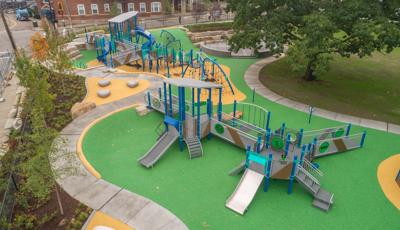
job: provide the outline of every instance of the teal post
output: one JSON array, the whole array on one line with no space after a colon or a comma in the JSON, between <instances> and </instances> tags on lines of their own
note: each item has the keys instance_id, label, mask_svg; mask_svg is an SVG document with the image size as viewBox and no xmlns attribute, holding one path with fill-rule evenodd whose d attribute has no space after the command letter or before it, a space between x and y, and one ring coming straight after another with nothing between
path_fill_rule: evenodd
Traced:
<instances>
[{"instance_id":1,"label":"teal post","mask_svg":"<svg viewBox=\"0 0 400 230\"><path fill-rule=\"evenodd\" d=\"M251 148L250 145L247 145L246 151L246 155L245 168L248 168L249 166L249 156Z\"/></svg>"},{"instance_id":2,"label":"teal post","mask_svg":"<svg viewBox=\"0 0 400 230\"><path fill-rule=\"evenodd\" d=\"M272 112L268 111L266 125L266 129L268 129L270 124L271 113Z\"/></svg>"},{"instance_id":3,"label":"teal post","mask_svg":"<svg viewBox=\"0 0 400 230\"><path fill-rule=\"evenodd\" d=\"M186 118L186 109L185 94L185 88L183 87L181 87L181 91L182 91L181 93L182 101L181 105L182 103L182 120L184 121Z\"/></svg>"},{"instance_id":4,"label":"teal post","mask_svg":"<svg viewBox=\"0 0 400 230\"><path fill-rule=\"evenodd\" d=\"M298 161L297 163L297 155L294 156L293 164L290 177L288 190L288 194L291 194L293 190L293 184L296 171Z\"/></svg>"},{"instance_id":5,"label":"teal post","mask_svg":"<svg viewBox=\"0 0 400 230\"><path fill-rule=\"evenodd\" d=\"M168 111L167 98L167 91L166 84L167 83L163 82L164 94L164 105L165 115L169 116L168 115Z\"/></svg>"},{"instance_id":6,"label":"teal post","mask_svg":"<svg viewBox=\"0 0 400 230\"><path fill-rule=\"evenodd\" d=\"M268 190L269 183L271 171L272 159L272 155L270 152L268 159L267 166L266 175L264 187L264 192L267 192Z\"/></svg>"},{"instance_id":7,"label":"teal post","mask_svg":"<svg viewBox=\"0 0 400 230\"><path fill-rule=\"evenodd\" d=\"M265 141L265 148L268 149L269 147L269 143L270 145L269 141L270 143L271 132L270 128L267 128L266 136Z\"/></svg>"},{"instance_id":8,"label":"teal post","mask_svg":"<svg viewBox=\"0 0 400 230\"><path fill-rule=\"evenodd\" d=\"M218 112L218 121L221 121L222 117L222 88L219 88L219 97Z\"/></svg>"},{"instance_id":9,"label":"teal post","mask_svg":"<svg viewBox=\"0 0 400 230\"><path fill-rule=\"evenodd\" d=\"M302 165L304 158L304 157L306 150L306 145L303 145L302 147L300 159L300 165Z\"/></svg>"},{"instance_id":10,"label":"teal post","mask_svg":"<svg viewBox=\"0 0 400 230\"><path fill-rule=\"evenodd\" d=\"M281 133L280 134L283 139L283 137L285 132L286 126L285 122L284 124L283 122L281 128Z\"/></svg>"}]
</instances>

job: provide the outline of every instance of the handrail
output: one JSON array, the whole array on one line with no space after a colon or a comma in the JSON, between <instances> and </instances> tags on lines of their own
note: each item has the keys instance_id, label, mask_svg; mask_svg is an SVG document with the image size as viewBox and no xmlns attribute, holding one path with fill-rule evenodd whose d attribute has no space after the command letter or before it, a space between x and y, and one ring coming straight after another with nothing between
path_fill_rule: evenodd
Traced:
<instances>
[{"instance_id":1,"label":"handrail","mask_svg":"<svg viewBox=\"0 0 400 230\"><path fill-rule=\"evenodd\" d=\"M333 140L331 141L341 139L345 137L346 138L348 139L351 138L358 136L362 136L364 134L361 132L359 133L358 133L346 136L331 138L321 140L317 140L317 144L323 142Z\"/></svg>"},{"instance_id":2,"label":"handrail","mask_svg":"<svg viewBox=\"0 0 400 230\"><path fill-rule=\"evenodd\" d=\"M299 164L297 166L298 170L302 171L305 175L309 177L313 182L319 185L320 185L320 183L318 179L317 179L310 173L304 168Z\"/></svg>"},{"instance_id":3,"label":"handrail","mask_svg":"<svg viewBox=\"0 0 400 230\"><path fill-rule=\"evenodd\" d=\"M314 134L312 133L317 133L328 130L328 129L332 129L345 128L348 126L346 125L341 125L343 126L338 126L321 129L315 130L304 131L303 133L303 137L305 136L309 136Z\"/></svg>"},{"instance_id":4,"label":"handrail","mask_svg":"<svg viewBox=\"0 0 400 230\"><path fill-rule=\"evenodd\" d=\"M235 120L235 122L240 123L244 123L246 125L251 127L252 128L256 129L256 133L257 132L261 134L264 134L265 132L265 130L259 127L245 121L241 119L235 118L229 114L227 114L223 112L222 113L224 116L229 117Z\"/></svg>"},{"instance_id":5,"label":"handrail","mask_svg":"<svg viewBox=\"0 0 400 230\"><path fill-rule=\"evenodd\" d=\"M237 132L241 133L245 136L246 136L252 140L255 141L259 140L256 138L258 137L255 137L250 134L244 132L232 126L221 121L216 120L218 119L212 118L210 119L213 120L213 121L227 125L232 128L236 130Z\"/></svg>"},{"instance_id":6,"label":"handrail","mask_svg":"<svg viewBox=\"0 0 400 230\"><path fill-rule=\"evenodd\" d=\"M321 171L317 168L309 161L305 158L303 160L303 165L302 167L306 169L304 166L304 165L308 168L309 168L315 172L321 177L323 177L323 172Z\"/></svg>"}]
</instances>

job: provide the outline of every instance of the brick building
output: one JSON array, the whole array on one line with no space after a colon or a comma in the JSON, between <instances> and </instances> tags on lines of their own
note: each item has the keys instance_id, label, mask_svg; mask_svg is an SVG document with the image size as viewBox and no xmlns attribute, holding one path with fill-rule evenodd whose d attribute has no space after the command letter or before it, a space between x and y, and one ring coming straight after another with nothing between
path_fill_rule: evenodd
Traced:
<instances>
[{"instance_id":1,"label":"brick building","mask_svg":"<svg viewBox=\"0 0 400 230\"><path fill-rule=\"evenodd\" d=\"M68 22L70 13L73 24L89 22L101 23L111 17L110 13L112 5L116 4L117 8L120 13L131 11L138 11L140 17L144 17L154 15L161 15L163 11L162 6L162 0L36 0L39 9L47 8L51 8L55 11L56 19L59 21L64 21ZM185 12L191 9L191 5L193 4L193 0L171 0L172 12Z\"/></svg>"}]
</instances>

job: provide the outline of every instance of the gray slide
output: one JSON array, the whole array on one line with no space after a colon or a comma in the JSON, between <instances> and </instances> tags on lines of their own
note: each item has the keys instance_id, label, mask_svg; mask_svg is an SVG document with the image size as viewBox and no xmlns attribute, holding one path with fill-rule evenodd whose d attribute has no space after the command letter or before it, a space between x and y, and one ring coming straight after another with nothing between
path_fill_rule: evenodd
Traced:
<instances>
[{"instance_id":1,"label":"gray slide","mask_svg":"<svg viewBox=\"0 0 400 230\"><path fill-rule=\"evenodd\" d=\"M244 214L254 197L257 191L263 180L264 176L250 169L246 169L240 181L235 190L231 196L226 202L226 206L236 212L242 215Z\"/></svg>"},{"instance_id":2,"label":"gray slide","mask_svg":"<svg viewBox=\"0 0 400 230\"><path fill-rule=\"evenodd\" d=\"M160 138L145 155L138 159L139 163L148 168L153 166L163 155L172 144L178 139L179 135L179 134L175 128L169 126L169 130L163 134Z\"/></svg>"}]
</instances>

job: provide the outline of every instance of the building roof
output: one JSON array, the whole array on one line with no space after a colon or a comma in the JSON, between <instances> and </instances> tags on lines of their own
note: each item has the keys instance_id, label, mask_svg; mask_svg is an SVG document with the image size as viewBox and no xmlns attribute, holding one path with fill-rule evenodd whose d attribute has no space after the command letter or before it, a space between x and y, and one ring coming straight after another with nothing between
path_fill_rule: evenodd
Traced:
<instances>
[{"instance_id":1,"label":"building roof","mask_svg":"<svg viewBox=\"0 0 400 230\"><path fill-rule=\"evenodd\" d=\"M128 11L130 12L123 13L119 15L108 20L108 22L115 23L121 23L130 19L136 16L139 13L136 11Z\"/></svg>"},{"instance_id":2,"label":"building roof","mask_svg":"<svg viewBox=\"0 0 400 230\"><path fill-rule=\"evenodd\" d=\"M174 85L178 87L195 88L206 88L204 89L213 88L222 88L222 85L216 84L211 82L201 81L196 79L188 78L164 78L164 82L165 82L168 84Z\"/></svg>"}]
</instances>

